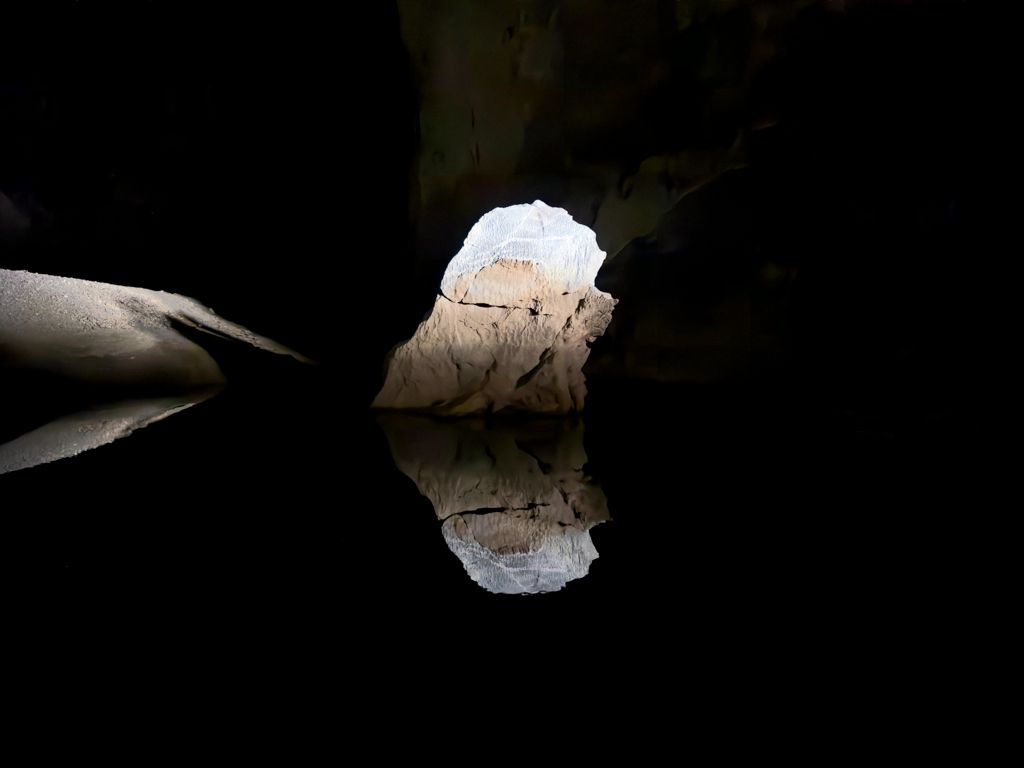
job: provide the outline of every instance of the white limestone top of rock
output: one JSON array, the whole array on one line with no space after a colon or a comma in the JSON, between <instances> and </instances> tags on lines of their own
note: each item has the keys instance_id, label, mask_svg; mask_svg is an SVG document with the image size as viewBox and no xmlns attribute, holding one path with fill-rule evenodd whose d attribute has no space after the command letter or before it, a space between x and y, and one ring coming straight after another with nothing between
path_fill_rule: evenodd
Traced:
<instances>
[{"instance_id":1,"label":"white limestone top of rock","mask_svg":"<svg viewBox=\"0 0 1024 768\"><path fill-rule=\"evenodd\" d=\"M449 263L441 282L441 291L450 300L459 301L456 291L456 282L460 276L470 275L503 259L513 261L531 261L549 285L558 285L562 291L571 292L594 283L596 275L606 256L598 247L594 231L574 221L564 209L551 207L539 200L532 203L494 209L480 218L470 231L461 250Z\"/></svg>"}]
</instances>

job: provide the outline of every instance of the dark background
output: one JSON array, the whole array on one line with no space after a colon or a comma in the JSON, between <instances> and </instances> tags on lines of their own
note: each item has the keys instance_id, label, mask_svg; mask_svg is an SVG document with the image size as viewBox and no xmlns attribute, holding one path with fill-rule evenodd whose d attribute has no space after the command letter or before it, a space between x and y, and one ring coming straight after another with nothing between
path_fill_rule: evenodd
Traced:
<instances>
[{"instance_id":1,"label":"dark background","mask_svg":"<svg viewBox=\"0 0 1024 768\"><path fill-rule=\"evenodd\" d=\"M254 655L357 646L408 671L470 635L502 647L504 626L579 660L643 645L732 648L742 658L762 639L827 655L852 638L869 654L923 659L947 617L980 611L979 584L999 577L1000 561L987 561L980 577L976 520L988 514L995 426L1009 415L998 394L1006 379L1008 349L996 341L1010 314L1004 292L1016 218L1019 142L1008 120L1018 96L1021 29L1015 20L970 3L849 3L843 12L807 3L787 26L787 50L720 111L699 108L709 96L687 78L687 36L663 39L676 73L622 134L604 138L603 151L627 170L669 134L688 146L713 146L769 114L778 122L750 133L750 162L709 191L694 229L705 237L684 254L655 252L637 240L609 263L598 284L623 300L612 326L642 302L669 318L679 304L713 306L720 286L739 284L770 261L787 269L782 353L764 369L700 384L619 376L592 377L586 415L589 470L605 490L614 520L592 531L600 556L587 576L555 594L522 599L490 595L472 583L443 543L429 504L395 468L368 409L386 350L411 333L432 300L443 264L417 253L409 200L417 149L417 95L394 7L307 10L152 2L118 6L83 1L25 4L0 25L0 189L10 203L0 225L2 267L180 292L323 363L318 370L261 363L222 349L231 386L221 396L109 446L0 479L12 584L46 643L67 653L69 637L92 637L109 652L174 646L173 666L199 657L237 671ZM699 35L728 39L726 14L710 13ZM593 356L621 354L631 336L620 328Z\"/></svg>"}]
</instances>

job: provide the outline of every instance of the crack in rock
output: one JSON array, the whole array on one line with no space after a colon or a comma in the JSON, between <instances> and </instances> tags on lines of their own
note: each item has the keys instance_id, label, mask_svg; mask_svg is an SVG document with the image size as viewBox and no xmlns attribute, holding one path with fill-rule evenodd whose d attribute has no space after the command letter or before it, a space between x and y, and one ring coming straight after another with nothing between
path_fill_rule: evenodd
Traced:
<instances>
[{"instance_id":1,"label":"crack in rock","mask_svg":"<svg viewBox=\"0 0 1024 768\"><path fill-rule=\"evenodd\" d=\"M565 414L583 409L587 390L582 369L591 351L588 345L607 330L617 300L594 287L594 279L606 255L598 248L593 230L577 223L563 210L538 202L496 209L484 215L471 230L464 246L448 265L433 307L412 338L389 352L383 386L371 405L376 409L411 409L446 416L498 413Z\"/></svg>"},{"instance_id":2,"label":"crack in rock","mask_svg":"<svg viewBox=\"0 0 1024 768\"><path fill-rule=\"evenodd\" d=\"M377 416L398 469L415 482L420 493L431 501L448 547L460 559L471 579L490 592L524 594L558 591L568 582L586 575L597 554L589 533L593 526L611 519L604 493L577 468L586 464L582 421L573 417L529 419L490 423L482 419L443 419L384 410Z\"/></svg>"}]
</instances>

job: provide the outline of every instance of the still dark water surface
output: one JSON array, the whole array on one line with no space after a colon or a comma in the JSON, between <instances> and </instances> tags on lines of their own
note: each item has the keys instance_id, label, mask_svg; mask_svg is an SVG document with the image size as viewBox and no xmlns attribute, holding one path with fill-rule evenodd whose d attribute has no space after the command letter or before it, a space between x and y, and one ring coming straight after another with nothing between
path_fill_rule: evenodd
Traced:
<instances>
[{"instance_id":1,"label":"still dark water surface","mask_svg":"<svg viewBox=\"0 0 1024 768\"><path fill-rule=\"evenodd\" d=\"M127 15L98 3L29 3L0 27L0 267L178 293L324 364L319 369L237 360L210 348L230 383L221 393L112 444L54 463L0 476L0 536L7 576L3 621L9 668L28 678L40 707L18 696L16 707L39 721L71 698L91 715L122 678L126 709L175 729L150 742L158 748L203 728L220 732L239 698L272 713L272 726L238 739L262 747L282 711L303 711L303 729L388 734L372 746L391 748L414 718L446 738L438 693L457 696L457 714L488 736L550 734L567 719L605 752L612 733L629 737L631 754L666 734L678 752L695 708L730 731L715 746L754 740L734 725L736 709L786 716L793 743L814 743L788 696L823 718L858 728L830 745L861 743L867 730L943 744L1007 676L992 648L1010 634L1016 557L1004 529L1013 509L992 490L1014 474L997 435L1013 434L1012 346L999 338L1018 302L1005 297L1019 207L1006 191L1021 174L1014 104L1019 91L1020 23L973 3L597 3L609 13L566 9L548 29L511 10L508 22L477 29L477 4L441 3L427 25L408 25L394 2L347 7L344 22L296 13L144 3ZM610 518L585 530L596 553L585 574L544 595L493 594L472 579L446 539L434 503L403 470L449 454L395 464L392 441L370 408L386 351L414 331L471 224L492 207L534 201L580 208L588 225L648 198L624 182L656 159L716 157L739 137L750 161L689 196L602 267L596 283L621 301L589 361L579 483L602 494ZM434 77L487 49L510 75L509 56L551 52L553 81L510 80L431 116ZM776 339L797 350L774 384L746 371L742 382L698 385L643 382L650 372L733 382L731 364ZM953 728L909 729L920 700L953 714ZM428 195L438 150L446 146L456 196ZM502 161L500 147L523 114L522 156ZM18 400L4 403L3 418L29 424ZM174 719L153 717L150 701L168 702ZM1007 717L998 711L970 756ZM457 486L456 462L444 460L441 475ZM103 735L130 732L113 714ZM589 163L609 175L592 191ZM848 702L856 717L839 717L833 701ZM514 434L544 464L543 450Z\"/></svg>"},{"instance_id":2,"label":"still dark water surface","mask_svg":"<svg viewBox=\"0 0 1024 768\"><path fill-rule=\"evenodd\" d=\"M947 540L962 487L934 441L855 433L814 422L748 386L707 387L594 380L582 419L551 420L524 439L522 423L431 427L453 446L459 429L486 435L474 448L463 442L460 459L470 479L484 476L477 460L502 442L521 448L519 459L558 469L556 434L570 435L568 456L582 444L587 463L569 479L607 501L607 519L586 530L598 555L587 573L544 595L494 594L473 581L446 541L434 505L399 467L377 413L336 400L337 371L297 366L260 384L228 386L221 394L125 438L73 458L3 476L7 507L5 539L12 564L42 623L77 632L124 630L164 638L213 637L296 643L366 642L416 627L427 633L481 632L495 623L554 630L601 631L607 639L665 638L664 633L790 632L801 626L823 633L902 624L954 597L957 567L931 545ZM441 481L459 486L458 462L445 461L436 446L412 462L441 468Z\"/></svg>"}]
</instances>

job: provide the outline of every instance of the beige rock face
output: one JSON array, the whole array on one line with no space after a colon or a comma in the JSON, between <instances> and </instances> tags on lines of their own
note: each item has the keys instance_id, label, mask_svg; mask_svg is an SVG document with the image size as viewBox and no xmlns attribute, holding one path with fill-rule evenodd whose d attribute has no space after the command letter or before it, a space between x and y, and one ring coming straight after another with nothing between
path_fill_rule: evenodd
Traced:
<instances>
[{"instance_id":1,"label":"beige rock face","mask_svg":"<svg viewBox=\"0 0 1024 768\"><path fill-rule=\"evenodd\" d=\"M208 353L176 330L174 323L212 334L233 339L276 354L288 354L305 363L313 362L288 348L222 318L192 298L172 293L71 278L0 269L0 369L27 369L47 371L71 380L99 385L158 386L166 390L224 384L223 374Z\"/></svg>"},{"instance_id":2,"label":"beige rock face","mask_svg":"<svg viewBox=\"0 0 1024 768\"><path fill-rule=\"evenodd\" d=\"M583 409L586 390L582 369L590 352L587 343L606 331L616 300L592 285L605 254L598 249L592 230L573 222L566 212L538 201L533 204L493 210L472 229L461 252L451 261L430 316L420 324L412 339L394 348L385 364L385 383L371 407L420 410L447 416L505 412L564 414Z\"/></svg>"},{"instance_id":3,"label":"beige rock face","mask_svg":"<svg viewBox=\"0 0 1024 768\"><path fill-rule=\"evenodd\" d=\"M460 560L472 580L494 593L525 594L558 591L569 581L583 577L598 554L590 535L591 527L611 519L603 490L583 471L588 458L584 450L582 421L578 418L497 420L486 424L484 419L438 419L395 412L382 412L377 419L387 437L396 467L415 482L420 493L431 501L447 544Z\"/></svg>"}]
</instances>

